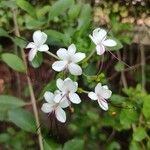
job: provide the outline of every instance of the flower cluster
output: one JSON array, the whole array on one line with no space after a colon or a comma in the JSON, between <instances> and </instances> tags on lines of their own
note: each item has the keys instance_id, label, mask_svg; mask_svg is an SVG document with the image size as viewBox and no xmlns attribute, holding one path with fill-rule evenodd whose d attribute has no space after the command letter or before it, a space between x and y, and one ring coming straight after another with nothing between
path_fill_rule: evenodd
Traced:
<instances>
[{"instance_id":1,"label":"flower cluster","mask_svg":"<svg viewBox=\"0 0 150 150\"><path fill-rule=\"evenodd\" d=\"M51 114L51 113L55 114L57 120L64 123L66 120L66 112L63 110L71 105L71 103L78 104L82 101L81 100L78 94L76 93L78 89L78 83L73 81L69 78L67 78L63 80L59 78L60 79L57 79L56 83L58 90L57 90L53 93L49 91L45 92L44 96L46 103L43 104L41 110L45 113ZM53 71L54 70L58 72L64 71L68 72L73 75L78 76L82 74L82 69L79 65L78 63L83 60L86 56L85 54L80 52L76 52L76 45L72 44L67 48L69 49L61 48L56 52L57 56L54 58L58 58L58 60L52 64ZM116 42L115 41L111 39L107 39L107 32L103 29L98 28L93 31L92 35L89 35L89 36L96 46L96 51L98 55L102 55L106 50L107 47L111 47L116 46ZM30 48L29 57L28 56L29 61L32 61L36 55L38 51L43 52L47 52L49 49L48 45L44 44L45 43L47 39L47 35L45 33L38 30L34 32L33 37L33 41L28 44L26 48ZM104 110L108 110L108 104L107 100L111 97L112 92L108 89L107 85L102 86L101 83L98 83L95 88L95 92L88 92L88 97L93 100L97 100L100 107ZM54 54L51 55L54 56Z\"/></svg>"}]
</instances>

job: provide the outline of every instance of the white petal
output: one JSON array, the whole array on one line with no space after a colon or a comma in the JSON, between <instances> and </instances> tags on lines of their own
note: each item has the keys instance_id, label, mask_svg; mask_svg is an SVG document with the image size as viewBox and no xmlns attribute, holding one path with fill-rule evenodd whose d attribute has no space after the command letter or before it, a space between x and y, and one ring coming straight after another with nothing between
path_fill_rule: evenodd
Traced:
<instances>
[{"instance_id":1,"label":"white petal","mask_svg":"<svg viewBox=\"0 0 150 150\"><path fill-rule=\"evenodd\" d=\"M101 92L100 90L100 95L105 99L107 99L111 97L112 93L113 92L107 89L102 88Z\"/></svg>"},{"instance_id":2,"label":"white petal","mask_svg":"<svg viewBox=\"0 0 150 150\"><path fill-rule=\"evenodd\" d=\"M108 110L108 104L106 100L103 100L99 99L98 102L101 108L106 111Z\"/></svg>"},{"instance_id":3,"label":"white petal","mask_svg":"<svg viewBox=\"0 0 150 150\"><path fill-rule=\"evenodd\" d=\"M67 61L57 61L53 63L52 66L52 67L54 70L59 72L65 69L67 64Z\"/></svg>"},{"instance_id":4,"label":"white petal","mask_svg":"<svg viewBox=\"0 0 150 150\"><path fill-rule=\"evenodd\" d=\"M68 58L68 53L66 49L65 48L61 48L57 51L57 55L60 59L65 60L69 59Z\"/></svg>"},{"instance_id":5,"label":"white petal","mask_svg":"<svg viewBox=\"0 0 150 150\"><path fill-rule=\"evenodd\" d=\"M102 42L104 46L111 47L118 45L117 44L114 40L108 39L106 40L105 40Z\"/></svg>"},{"instance_id":6,"label":"white petal","mask_svg":"<svg viewBox=\"0 0 150 150\"><path fill-rule=\"evenodd\" d=\"M107 32L103 29L98 28L93 31L93 37L98 40L96 41L100 41L99 42L105 39Z\"/></svg>"},{"instance_id":7,"label":"white petal","mask_svg":"<svg viewBox=\"0 0 150 150\"><path fill-rule=\"evenodd\" d=\"M57 78L56 84L58 89L61 91L63 90L63 85L64 81L63 80L59 78L58 80Z\"/></svg>"},{"instance_id":8,"label":"white petal","mask_svg":"<svg viewBox=\"0 0 150 150\"><path fill-rule=\"evenodd\" d=\"M82 74L82 70L80 66L74 63L70 63L68 66L69 72L73 75L81 75Z\"/></svg>"},{"instance_id":9,"label":"white petal","mask_svg":"<svg viewBox=\"0 0 150 150\"><path fill-rule=\"evenodd\" d=\"M72 103L79 104L81 101L80 97L75 93L71 92L70 94L69 92L69 99Z\"/></svg>"},{"instance_id":10,"label":"white petal","mask_svg":"<svg viewBox=\"0 0 150 150\"><path fill-rule=\"evenodd\" d=\"M58 102L62 101L63 97L62 93L58 93L60 94L56 94L54 98L54 100L56 103L60 103Z\"/></svg>"},{"instance_id":11,"label":"white petal","mask_svg":"<svg viewBox=\"0 0 150 150\"><path fill-rule=\"evenodd\" d=\"M105 89L108 89L108 86L106 85L101 86Z\"/></svg>"},{"instance_id":12,"label":"white petal","mask_svg":"<svg viewBox=\"0 0 150 150\"><path fill-rule=\"evenodd\" d=\"M91 35L89 35L89 36L93 42L97 45L97 44L100 42L96 39Z\"/></svg>"},{"instance_id":13,"label":"white petal","mask_svg":"<svg viewBox=\"0 0 150 150\"><path fill-rule=\"evenodd\" d=\"M48 51L49 49L48 45L44 44L45 45L41 45L38 49L38 51L44 52L42 51Z\"/></svg>"},{"instance_id":14,"label":"white petal","mask_svg":"<svg viewBox=\"0 0 150 150\"><path fill-rule=\"evenodd\" d=\"M37 52L37 50L35 49L31 49L28 55L29 62L30 60L31 62L34 58Z\"/></svg>"},{"instance_id":15,"label":"white petal","mask_svg":"<svg viewBox=\"0 0 150 150\"><path fill-rule=\"evenodd\" d=\"M71 44L68 48L68 52L70 55L74 55L76 51L76 46L73 44Z\"/></svg>"},{"instance_id":16,"label":"white petal","mask_svg":"<svg viewBox=\"0 0 150 150\"><path fill-rule=\"evenodd\" d=\"M102 55L105 51L105 47L102 45L98 45L97 44L96 49L98 55Z\"/></svg>"},{"instance_id":17,"label":"white petal","mask_svg":"<svg viewBox=\"0 0 150 150\"><path fill-rule=\"evenodd\" d=\"M73 55L73 60L71 60L75 63L77 63L84 59L86 55L84 53L78 52L79 53L75 53L74 57Z\"/></svg>"},{"instance_id":18,"label":"white petal","mask_svg":"<svg viewBox=\"0 0 150 150\"><path fill-rule=\"evenodd\" d=\"M48 91L47 90L44 94L44 96L45 100L49 103L53 103L54 95L54 94Z\"/></svg>"},{"instance_id":19,"label":"white petal","mask_svg":"<svg viewBox=\"0 0 150 150\"><path fill-rule=\"evenodd\" d=\"M36 47L35 43L34 42L30 42L26 47L27 48L35 49Z\"/></svg>"},{"instance_id":20,"label":"white petal","mask_svg":"<svg viewBox=\"0 0 150 150\"><path fill-rule=\"evenodd\" d=\"M35 44L36 42L36 45L42 45L46 42L47 38L47 36L43 31L42 33L39 29L37 32L36 30L33 34L33 40Z\"/></svg>"},{"instance_id":21,"label":"white petal","mask_svg":"<svg viewBox=\"0 0 150 150\"><path fill-rule=\"evenodd\" d=\"M64 100L59 103L61 104L59 104L61 108L67 108L70 104L70 102L66 99L64 99Z\"/></svg>"},{"instance_id":22,"label":"white petal","mask_svg":"<svg viewBox=\"0 0 150 150\"><path fill-rule=\"evenodd\" d=\"M95 88L95 93L98 94L100 93L98 92L102 90L102 86L101 83L98 83Z\"/></svg>"},{"instance_id":23,"label":"white petal","mask_svg":"<svg viewBox=\"0 0 150 150\"><path fill-rule=\"evenodd\" d=\"M55 112L55 113L57 120L63 123L66 121L66 114L64 110L60 107L58 106Z\"/></svg>"},{"instance_id":24,"label":"white petal","mask_svg":"<svg viewBox=\"0 0 150 150\"><path fill-rule=\"evenodd\" d=\"M96 94L93 92L89 92L88 95L89 98L93 100L97 100L98 99Z\"/></svg>"},{"instance_id":25,"label":"white petal","mask_svg":"<svg viewBox=\"0 0 150 150\"><path fill-rule=\"evenodd\" d=\"M75 81L74 83L70 78L68 78L64 80L63 87L62 91L66 92L70 91L68 92L76 92L78 87Z\"/></svg>"},{"instance_id":26,"label":"white petal","mask_svg":"<svg viewBox=\"0 0 150 150\"><path fill-rule=\"evenodd\" d=\"M41 110L45 113L49 113L53 111L53 107L48 103L44 103L41 108Z\"/></svg>"}]
</instances>

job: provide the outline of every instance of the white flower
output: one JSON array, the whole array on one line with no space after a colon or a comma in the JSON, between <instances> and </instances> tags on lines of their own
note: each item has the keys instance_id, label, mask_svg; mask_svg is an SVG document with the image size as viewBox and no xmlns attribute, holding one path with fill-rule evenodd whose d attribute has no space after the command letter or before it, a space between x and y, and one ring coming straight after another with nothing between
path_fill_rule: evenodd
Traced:
<instances>
[{"instance_id":1,"label":"white flower","mask_svg":"<svg viewBox=\"0 0 150 150\"><path fill-rule=\"evenodd\" d=\"M59 72L64 70L66 70L64 69L69 70L70 73L74 75L80 75L82 74L82 70L80 66L76 64L85 58L85 54L80 52L77 52L76 54L76 48L74 44L71 44L68 48L68 50L64 49L66 48L61 48L57 51L57 55L60 59L60 61L57 61L53 63L52 67L54 70Z\"/></svg>"},{"instance_id":2,"label":"white flower","mask_svg":"<svg viewBox=\"0 0 150 150\"><path fill-rule=\"evenodd\" d=\"M89 92L88 96L93 100L97 100L101 108L106 111L107 109L108 111L108 104L106 99L110 98L112 93L113 92L109 90L107 86L107 85L102 86L101 83L98 83L96 87L95 88L95 93L93 92Z\"/></svg>"},{"instance_id":3,"label":"white flower","mask_svg":"<svg viewBox=\"0 0 150 150\"><path fill-rule=\"evenodd\" d=\"M77 82L73 82L70 78L65 78L67 79L63 80L59 78L58 80L57 78L56 84L58 88L60 91L60 93L56 95L55 99L54 100L55 102L59 102L63 100L62 99L68 100L68 102L73 102L71 103L79 104L81 101L80 96L79 98L78 94L74 93L76 92L78 88L78 84Z\"/></svg>"},{"instance_id":4,"label":"white flower","mask_svg":"<svg viewBox=\"0 0 150 150\"><path fill-rule=\"evenodd\" d=\"M45 113L51 113L53 112L56 116L57 120L59 120L59 121L64 123L66 120L66 114L64 110L61 108L65 108L69 106L69 105L68 101L64 99L58 103L57 104L54 100L55 96L59 93L56 91L55 94L54 94L50 92L45 92L44 97L46 101L47 102L43 104L41 108L41 110Z\"/></svg>"},{"instance_id":5,"label":"white flower","mask_svg":"<svg viewBox=\"0 0 150 150\"><path fill-rule=\"evenodd\" d=\"M36 30L33 34L33 42L30 42L27 46L26 48L30 48L31 49L29 53L28 59L30 60L28 61L32 61L39 50L41 52L48 51L49 49L48 45L44 44L45 43L47 39L47 35L43 32L42 33L39 29L37 32Z\"/></svg>"},{"instance_id":6,"label":"white flower","mask_svg":"<svg viewBox=\"0 0 150 150\"><path fill-rule=\"evenodd\" d=\"M90 35L89 36L93 42L94 42L96 46L96 50L98 55L102 55L105 51L105 47L111 47L116 46L117 43L113 40L111 39L106 39L106 36L107 32L103 29L97 28L93 31L93 33L94 34Z\"/></svg>"}]
</instances>

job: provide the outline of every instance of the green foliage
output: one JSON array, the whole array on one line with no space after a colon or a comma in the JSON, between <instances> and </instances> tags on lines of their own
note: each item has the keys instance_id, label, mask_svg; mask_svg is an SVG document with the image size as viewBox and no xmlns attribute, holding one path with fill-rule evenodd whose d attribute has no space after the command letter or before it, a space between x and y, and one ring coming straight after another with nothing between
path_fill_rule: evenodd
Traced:
<instances>
[{"instance_id":1,"label":"green foliage","mask_svg":"<svg viewBox=\"0 0 150 150\"><path fill-rule=\"evenodd\" d=\"M1 60L4 62L10 67L14 70L20 72L25 72L26 69L24 64L22 60L16 55L9 53L4 53L2 54L1 55Z\"/></svg>"},{"instance_id":2,"label":"green foliage","mask_svg":"<svg viewBox=\"0 0 150 150\"><path fill-rule=\"evenodd\" d=\"M71 150L69 149L76 150L83 150L84 148L84 141L80 139L73 139L71 140L70 140L64 144L63 150Z\"/></svg>"},{"instance_id":3,"label":"green foliage","mask_svg":"<svg viewBox=\"0 0 150 150\"><path fill-rule=\"evenodd\" d=\"M24 0L17 0L16 2L19 7L28 13L28 14L34 18L36 18L37 17L36 12L34 8L28 1Z\"/></svg>"},{"instance_id":4,"label":"green foliage","mask_svg":"<svg viewBox=\"0 0 150 150\"><path fill-rule=\"evenodd\" d=\"M22 129L26 131L35 133L36 131L36 127L34 117L31 112L25 110L20 108L21 109L14 109L10 111L9 111L8 115L9 121L13 122L13 123Z\"/></svg>"}]
</instances>

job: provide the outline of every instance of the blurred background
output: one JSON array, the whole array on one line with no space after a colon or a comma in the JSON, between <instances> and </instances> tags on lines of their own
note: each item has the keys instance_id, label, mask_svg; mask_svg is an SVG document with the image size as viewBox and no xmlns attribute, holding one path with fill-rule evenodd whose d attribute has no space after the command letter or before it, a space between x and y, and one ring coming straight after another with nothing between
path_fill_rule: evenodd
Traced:
<instances>
[{"instance_id":1,"label":"blurred background","mask_svg":"<svg viewBox=\"0 0 150 150\"><path fill-rule=\"evenodd\" d=\"M39 150L38 137L36 133L37 129L33 112L29 88L26 77L24 65L22 61L23 51L25 52L25 58L28 63L28 74L32 83L38 109L44 146L44 150L134 150L150 150L150 54L150 0L46 0L0 0L0 150ZM56 60L44 54L38 53L33 62L29 63L27 59L29 49L25 49L28 42L32 40L32 35L35 30L43 30L48 36L47 44L49 45L51 52L55 53L61 47L68 47L72 42L76 45L78 50L84 52L88 56L95 46L88 37L96 27L107 29L109 37L113 38L117 42L117 46L107 51L103 57L95 54L90 60L81 64L83 69L84 74L73 80L78 80L79 86L88 91L93 90L95 86L98 82L108 85L113 92L109 105L109 111L104 112L95 101L94 104L81 89L77 91L81 94L82 103L79 105L73 105L72 109L67 109L67 122L62 124L42 113L40 109L43 102L43 93L48 90L52 91L56 90L55 79L62 76L62 74L54 72L51 68L52 63Z\"/></svg>"}]
</instances>

